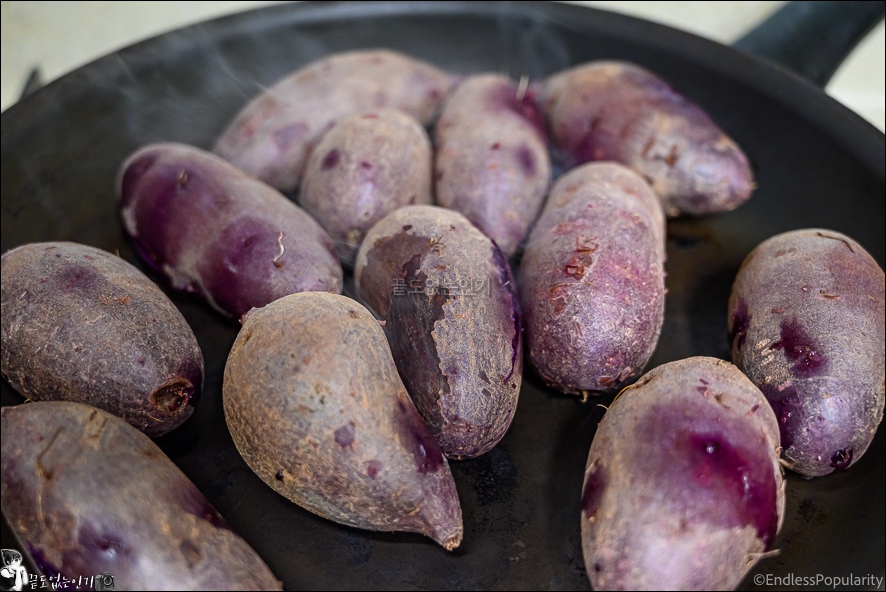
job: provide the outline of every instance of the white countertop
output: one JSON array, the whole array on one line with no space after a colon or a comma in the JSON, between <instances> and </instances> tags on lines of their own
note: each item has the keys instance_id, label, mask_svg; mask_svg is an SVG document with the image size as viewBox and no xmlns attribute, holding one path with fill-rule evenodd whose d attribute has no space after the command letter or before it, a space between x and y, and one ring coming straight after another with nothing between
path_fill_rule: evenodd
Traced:
<instances>
[{"instance_id":1,"label":"white countertop","mask_svg":"<svg viewBox=\"0 0 886 592\"><path fill-rule=\"evenodd\" d=\"M242 0L210 2L192 1L168 2L49 2L5 1L1 3L0 45L2 49L0 68L0 109L5 109L16 101L31 69L37 66L45 83L97 58L133 43L179 27L219 16L279 2ZM785 3L776 1L711 2L590 1L573 3L594 6L659 22L729 44ZM866 118L882 130L886 124L886 39L883 22L854 51L841 67L826 88L827 92Z\"/></svg>"}]
</instances>

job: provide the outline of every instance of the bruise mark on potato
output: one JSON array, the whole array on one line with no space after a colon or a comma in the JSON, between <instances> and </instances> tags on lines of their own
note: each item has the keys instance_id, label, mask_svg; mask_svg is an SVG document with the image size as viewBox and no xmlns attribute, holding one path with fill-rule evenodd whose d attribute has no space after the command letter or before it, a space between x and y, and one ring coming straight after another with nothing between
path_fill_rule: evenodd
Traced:
<instances>
[{"instance_id":1,"label":"bruise mark on potato","mask_svg":"<svg viewBox=\"0 0 886 592\"><path fill-rule=\"evenodd\" d=\"M779 428L781 445L784 450L788 450L793 445L794 433L802 428L801 416L802 406L796 387L791 385L780 390L771 384L765 383L760 385L760 389L770 404L776 416Z\"/></svg>"},{"instance_id":2,"label":"bruise mark on potato","mask_svg":"<svg viewBox=\"0 0 886 592\"><path fill-rule=\"evenodd\" d=\"M203 560L199 550L193 542L188 539L184 539L180 544L180 550L184 558L189 569L192 569Z\"/></svg>"},{"instance_id":3,"label":"bruise mark on potato","mask_svg":"<svg viewBox=\"0 0 886 592\"><path fill-rule=\"evenodd\" d=\"M439 471L444 461L442 451L435 439L428 430L414 406L408 406L398 399L398 407L401 413L401 417L397 423L400 428L400 440L402 445L413 454L417 465L417 472L424 474Z\"/></svg>"},{"instance_id":4,"label":"bruise mark on potato","mask_svg":"<svg viewBox=\"0 0 886 592\"><path fill-rule=\"evenodd\" d=\"M188 481L185 481L173 486L173 490L178 490L178 495L182 509L188 513L208 522L217 528L228 530L232 532L234 531L199 491L194 484Z\"/></svg>"},{"instance_id":5,"label":"bruise mark on potato","mask_svg":"<svg viewBox=\"0 0 886 592\"><path fill-rule=\"evenodd\" d=\"M339 153L337 149L332 149L324 158L321 167L322 170L328 170L334 168L338 163L340 158Z\"/></svg>"},{"instance_id":6,"label":"bruise mark on potato","mask_svg":"<svg viewBox=\"0 0 886 592\"><path fill-rule=\"evenodd\" d=\"M366 468L367 475L371 479L375 480L378 474L381 470L383 466L382 462L376 459L372 459L363 463Z\"/></svg>"},{"instance_id":7,"label":"bruise mark on potato","mask_svg":"<svg viewBox=\"0 0 886 592\"><path fill-rule=\"evenodd\" d=\"M345 448L350 447L353 443L355 439L355 425L352 420L335 430L334 435L335 441L340 447Z\"/></svg>"},{"instance_id":8,"label":"bruise mark on potato","mask_svg":"<svg viewBox=\"0 0 886 592\"><path fill-rule=\"evenodd\" d=\"M741 349L745 342L751 319L751 316L748 309L748 305L745 299L740 299L735 309L732 314L732 327L729 333L729 341L731 346Z\"/></svg>"},{"instance_id":9,"label":"bruise mark on potato","mask_svg":"<svg viewBox=\"0 0 886 592\"><path fill-rule=\"evenodd\" d=\"M818 350L817 346L811 340L800 323L795 319L791 321L785 319L781 324L781 340L772 344L769 349L772 350L783 349L786 357L796 363L792 366L794 371L805 375L821 373L827 366L827 360Z\"/></svg>"},{"instance_id":10,"label":"bruise mark on potato","mask_svg":"<svg viewBox=\"0 0 886 592\"><path fill-rule=\"evenodd\" d=\"M834 467L834 473L843 471L851 464L853 457L853 450L849 448L839 450L834 453L831 458L831 466Z\"/></svg>"},{"instance_id":11,"label":"bruise mark on potato","mask_svg":"<svg viewBox=\"0 0 886 592\"><path fill-rule=\"evenodd\" d=\"M516 158L523 173L528 177L532 177L536 171L536 167L535 158L531 150L525 145L521 145L516 152Z\"/></svg>"},{"instance_id":12,"label":"bruise mark on potato","mask_svg":"<svg viewBox=\"0 0 886 592\"><path fill-rule=\"evenodd\" d=\"M586 519L593 520L597 513L605 490L606 481L605 472L598 459L594 463L592 468L586 477L582 497L582 510Z\"/></svg>"}]
</instances>

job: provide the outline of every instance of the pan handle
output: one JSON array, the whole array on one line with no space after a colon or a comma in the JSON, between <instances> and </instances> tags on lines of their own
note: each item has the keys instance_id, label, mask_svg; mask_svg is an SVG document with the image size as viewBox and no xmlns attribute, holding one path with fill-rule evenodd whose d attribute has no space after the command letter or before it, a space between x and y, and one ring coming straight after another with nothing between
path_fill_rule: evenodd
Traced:
<instances>
[{"instance_id":1,"label":"pan handle","mask_svg":"<svg viewBox=\"0 0 886 592\"><path fill-rule=\"evenodd\" d=\"M761 24L734 43L734 47L779 64L807 78L821 87L825 86L840 64L857 44L882 20L886 11L886 1L839 1L791 1Z\"/></svg>"}]
</instances>

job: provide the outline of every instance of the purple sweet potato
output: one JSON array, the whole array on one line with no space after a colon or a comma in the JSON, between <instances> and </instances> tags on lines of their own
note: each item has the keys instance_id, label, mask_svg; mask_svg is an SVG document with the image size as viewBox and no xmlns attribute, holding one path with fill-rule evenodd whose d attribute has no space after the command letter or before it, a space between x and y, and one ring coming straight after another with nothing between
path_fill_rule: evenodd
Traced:
<instances>
[{"instance_id":1,"label":"purple sweet potato","mask_svg":"<svg viewBox=\"0 0 886 592\"><path fill-rule=\"evenodd\" d=\"M883 417L886 340L884 333L884 273L873 258L857 243L841 233L820 229L807 229L776 235L757 246L745 260L735 280L729 302L728 322L733 361L765 395L779 420L784 457L791 469L805 476L821 476L848 468L865 453Z\"/></svg>"},{"instance_id":2,"label":"purple sweet potato","mask_svg":"<svg viewBox=\"0 0 886 592\"><path fill-rule=\"evenodd\" d=\"M717 127L707 114L653 74L631 63L601 61L584 64L554 75L543 84L539 93L539 101L544 107L553 141L572 164L601 160L615 161L627 165L646 179L656 191L668 216L709 214L735 209L749 198L754 186L752 173L747 159L736 143Z\"/></svg>"},{"instance_id":3,"label":"purple sweet potato","mask_svg":"<svg viewBox=\"0 0 886 592\"><path fill-rule=\"evenodd\" d=\"M274 189L244 174L217 156L186 145L166 143L146 146L129 157L122 166L118 186L124 224L144 260L167 278L174 288L200 294L217 310L238 318L251 309L263 306L285 295L305 291L324 291L340 293L342 285L342 271L331 239L321 226L306 213Z\"/></svg>"},{"instance_id":4,"label":"purple sweet potato","mask_svg":"<svg viewBox=\"0 0 886 592\"><path fill-rule=\"evenodd\" d=\"M615 392L640 373L651 356L662 328L664 309L664 217L655 194L641 178L623 166L612 163L592 163L570 171L556 182L541 216L528 239L519 273L518 284L531 363L547 384L567 393L585 395L589 391Z\"/></svg>"},{"instance_id":5,"label":"purple sweet potato","mask_svg":"<svg viewBox=\"0 0 886 592\"><path fill-rule=\"evenodd\" d=\"M515 413L522 376L522 338L518 299L507 260L495 244L458 212L431 206L412 206L395 211L376 225L367 236L359 252L354 275L359 295L381 318L396 364L411 398L447 456L456 459L476 457L492 449L505 434Z\"/></svg>"},{"instance_id":6,"label":"purple sweet potato","mask_svg":"<svg viewBox=\"0 0 886 592\"><path fill-rule=\"evenodd\" d=\"M435 176L437 201L440 205L460 212L497 243L507 257L512 255L517 249L539 212L551 181L551 169L543 118L530 93L522 93L510 79L502 75L484 74L470 77L461 82L445 103L436 128L437 147Z\"/></svg>"},{"instance_id":7,"label":"purple sweet potato","mask_svg":"<svg viewBox=\"0 0 886 592\"><path fill-rule=\"evenodd\" d=\"M217 141L214 151L247 173L283 191L293 191L299 184L303 169L313 147L335 122L350 115L388 108L401 110L411 115L425 125L430 124L451 84L450 76L433 66L392 51L374 50L350 52L332 55L309 64L278 82L244 107Z\"/></svg>"},{"instance_id":8,"label":"purple sweet potato","mask_svg":"<svg viewBox=\"0 0 886 592\"><path fill-rule=\"evenodd\" d=\"M585 565L594 590L732 590L770 548L784 517L785 487L778 458L779 440L777 421L761 392L731 364L715 358L695 357L663 365L649 372L614 401L598 426L587 461L582 497L581 531Z\"/></svg>"},{"instance_id":9,"label":"purple sweet potato","mask_svg":"<svg viewBox=\"0 0 886 592\"><path fill-rule=\"evenodd\" d=\"M391 110L381 110L376 112L351 116L337 123L323 138L312 153L307 166L299 202L329 232L344 263L352 267L356 253L367 231L377 222L396 209L410 205L431 203L432 150L426 132L416 120L403 112Z\"/></svg>"},{"instance_id":10,"label":"purple sweet potato","mask_svg":"<svg viewBox=\"0 0 886 592\"><path fill-rule=\"evenodd\" d=\"M233 531L188 478L167 458L156 444L118 418L84 404L67 402L42 402L2 408L2 510L11 527L45 576L61 576L74 583L108 571L115 576L117 590L279 590L283 587L251 547Z\"/></svg>"},{"instance_id":11,"label":"purple sweet potato","mask_svg":"<svg viewBox=\"0 0 886 592\"><path fill-rule=\"evenodd\" d=\"M32 401L59 400L86 403L120 417L153 438L181 425L192 413L202 391L203 359L196 338L182 315L155 284L127 261L99 249L73 243L59 242L27 244L2 255L2 373L17 391Z\"/></svg>"},{"instance_id":12,"label":"purple sweet potato","mask_svg":"<svg viewBox=\"0 0 886 592\"><path fill-rule=\"evenodd\" d=\"M313 513L347 525L371 530L419 532L450 550L460 545L463 531L460 504L449 466L434 438L424 426L397 373L388 345L376 319L363 306L346 297L317 292L291 295L248 314L230 354L224 374L224 406L227 422L238 450L255 473L274 490Z\"/></svg>"}]
</instances>

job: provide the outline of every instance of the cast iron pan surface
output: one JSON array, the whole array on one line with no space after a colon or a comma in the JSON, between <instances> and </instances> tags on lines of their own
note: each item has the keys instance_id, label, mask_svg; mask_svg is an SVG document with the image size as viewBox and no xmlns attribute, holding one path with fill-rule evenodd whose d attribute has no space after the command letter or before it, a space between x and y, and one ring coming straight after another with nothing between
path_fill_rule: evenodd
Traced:
<instances>
[{"instance_id":1,"label":"cast iron pan surface","mask_svg":"<svg viewBox=\"0 0 886 592\"><path fill-rule=\"evenodd\" d=\"M603 58L633 61L651 69L705 109L742 146L751 159L759 187L750 201L734 212L702 219L682 219L669 222L666 324L650 367L702 354L727 359L726 302L741 260L761 241L777 233L807 227L827 227L853 236L884 266L884 138L880 132L801 78L730 48L682 32L623 16L560 4L396 3L285 5L241 14L176 31L107 56L54 82L2 113L2 230L0 242L3 251L28 242L70 240L118 253L167 288L137 257L122 229L114 193L115 172L124 157L143 144L159 141L184 142L208 149L235 112L255 94L287 73L330 52L379 47L393 48L462 74L490 70L538 79L572 64ZM477 460L451 462L464 514L464 543L451 554L421 535L359 531L318 517L278 495L256 477L237 453L226 426L221 401L223 367L239 327L197 299L166 289L194 329L205 357L206 377L203 398L190 421L157 442L290 589L588 589L580 540L580 497L585 459L608 397L581 402L548 389L527 369L514 422L498 446ZM884 575L886 458L882 426L866 455L847 472L809 481L788 473L786 520L774 546L783 552L758 564L742 586L755 589L754 574L813 576ZM3 381L2 405L20 404L23 398ZM19 548L4 523L2 546Z\"/></svg>"}]
</instances>

